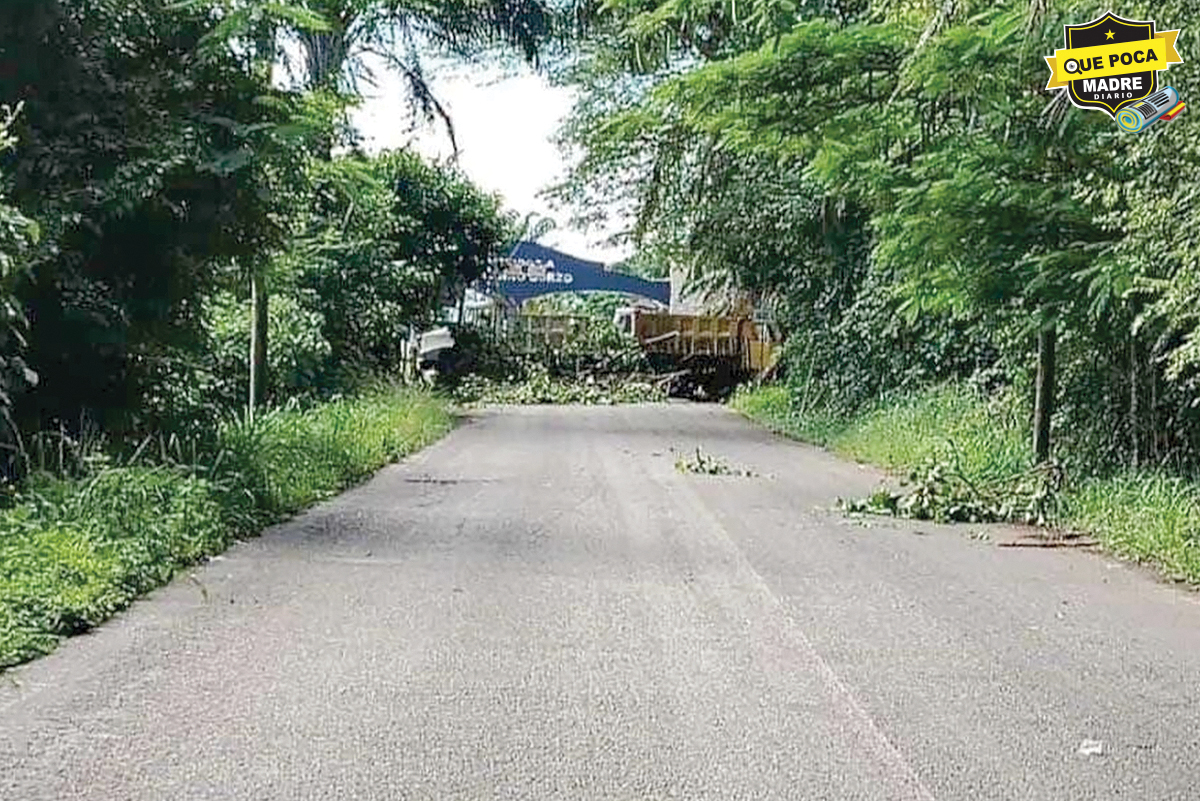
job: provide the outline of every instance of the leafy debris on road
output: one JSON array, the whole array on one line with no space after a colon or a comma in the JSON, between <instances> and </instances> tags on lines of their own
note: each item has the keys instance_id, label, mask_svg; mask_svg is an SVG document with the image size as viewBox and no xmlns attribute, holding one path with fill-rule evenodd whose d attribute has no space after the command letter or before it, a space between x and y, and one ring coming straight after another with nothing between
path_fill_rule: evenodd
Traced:
<instances>
[{"instance_id":1,"label":"leafy debris on road","mask_svg":"<svg viewBox=\"0 0 1200 801\"><path fill-rule=\"evenodd\" d=\"M649 376L629 375L574 378L554 377L543 369L531 369L529 376L523 380L504 381L477 375L468 375L461 378L453 391L455 401L463 405L497 404L502 405L564 404L609 405L657 402L666 400L666 393Z\"/></svg>"},{"instance_id":2,"label":"leafy debris on road","mask_svg":"<svg viewBox=\"0 0 1200 801\"><path fill-rule=\"evenodd\" d=\"M963 522L976 523L1003 522L1044 525L1052 515L1062 483L1062 468L1053 462L988 482L974 481L953 462L932 460L910 473L899 490L880 488L866 498L841 502L843 510L850 513L869 513L943 522Z\"/></svg>"},{"instance_id":3,"label":"leafy debris on road","mask_svg":"<svg viewBox=\"0 0 1200 801\"><path fill-rule=\"evenodd\" d=\"M694 456L680 456L676 459L675 466L676 470L682 473L688 473L704 475L726 475L746 477L755 477L759 474L747 468L737 468L730 466L727 462L716 456L705 454L700 447L696 447Z\"/></svg>"}]
</instances>

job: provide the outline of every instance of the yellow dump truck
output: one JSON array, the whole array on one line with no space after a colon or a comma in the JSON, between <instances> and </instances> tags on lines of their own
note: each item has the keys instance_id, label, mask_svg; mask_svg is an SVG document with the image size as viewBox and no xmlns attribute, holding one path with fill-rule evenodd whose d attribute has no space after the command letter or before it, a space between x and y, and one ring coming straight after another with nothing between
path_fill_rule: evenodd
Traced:
<instances>
[{"instance_id":1,"label":"yellow dump truck","mask_svg":"<svg viewBox=\"0 0 1200 801\"><path fill-rule=\"evenodd\" d=\"M634 309L618 311L616 322L619 327L636 338L649 353L669 354L681 358L696 356L717 357L732 362L742 373L758 375L770 369L778 357L778 343L772 338L768 327L748 317L705 315L683 315Z\"/></svg>"},{"instance_id":2,"label":"yellow dump truck","mask_svg":"<svg viewBox=\"0 0 1200 801\"><path fill-rule=\"evenodd\" d=\"M616 310L613 322L619 329L635 338L641 345L653 369L660 374L672 395L708 399L723 397L742 381L765 374L773 368L780 354L780 343L768 326L745 315L672 314L665 311L634 306ZM595 319L587 316L564 314L533 314L520 316L507 335L511 343L533 349L544 346L559 346L573 334L595 324Z\"/></svg>"},{"instance_id":3,"label":"yellow dump truck","mask_svg":"<svg viewBox=\"0 0 1200 801\"><path fill-rule=\"evenodd\" d=\"M710 399L724 397L740 382L765 374L773 368L780 354L780 343L768 326L747 316L729 315L677 314L634 307L618 309L614 319L616 325L639 341L656 369L673 374L675 379L670 386L671 395Z\"/></svg>"}]
</instances>

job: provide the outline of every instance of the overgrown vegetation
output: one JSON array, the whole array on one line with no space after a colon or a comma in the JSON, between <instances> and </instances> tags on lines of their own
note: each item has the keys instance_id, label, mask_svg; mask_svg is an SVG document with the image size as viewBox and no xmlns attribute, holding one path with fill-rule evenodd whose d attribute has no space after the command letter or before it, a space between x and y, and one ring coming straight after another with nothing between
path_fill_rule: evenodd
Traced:
<instances>
[{"instance_id":1,"label":"overgrown vegetation","mask_svg":"<svg viewBox=\"0 0 1200 801\"><path fill-rule=\"evenodd\" d=\"M153 0L13 0L0 13L0 231L0 327L4 327L0 441L6 445L8 479L21 478L24 443L39 431L102 429L115 449L131 449L147 435L174 435L212 443L222 419L254 400L263 407L342 394L376 374L397 374L408 330L430 324L515 236L518 219L448 165L430 164L412 152L364 153L349 120L367 53L377 51L405 79L417 114L445 117L424 76L421 52L443 55L498 54L507 45L529 60L570 29L569 22L541 1L424 3L358 0L268 3L257 0L208 0L163 4Z\"/></svg>"},{"instance_id":2,"label":"overgrown vegetation","mask_svg":"<svg viewBox=\"0 0 1200 801\"><path fill-rule=\"evenodd\" d=\"M94 625L180 568L340 488L438 436L450 422L443 402L423 394L376 388L400 376L408 332L429 325L517 234L517 219L450 166L429 163L409 151L366 154L349 122L368 53L377 53L406 82L415 115L453 129L426 80L421 56L495 55L509 46L527 60L570 32L570 21L541 0L416 2L368 0L195 0L169 4L151 0L14 0L0 4L0 511L0 667L45 651L60 637Z\"/></svg>"},{"instance_id":3,"label":"overgrown vegetation","mask_svg":"<svg viewBox=\"0 0 1200 801\"><path fill-rule=\"evenodd\" d=\"M533 369L521 379L500 381L477 375L468 375L456 384L452 395L457 402L467 405L507 404L520 405L543 404L574 404L597 405L632 404L664 401L667 396L661 384L654 381L652 377L647 380L637 380L626 377L609 375L598 378L553 378L545 369Z\"/></svg>"},{"instance_id":4,"label":"overgrown vegetation","mask_svg":"<svg viewBox=\"0 0 1200 801\"><path fill-rule=\"evenodd\" d=\"M1065 498L1065 512L1062 519L1072 526L1096 535L1111 551L1123 557L1155 565L1168 577L1200 585L1200 482L1157 472L1121 474L1107 478L1092 478L1072 488Z\"/></svg>"},{"instance_id":5,"label":"overgrown vegetation","mask_svg":"<svg viewBox=\"0 0 1200 801\"><path fill-rule=\"evenodd\" d=\"M461 326L457 332L453 371L447 378L454 399L464 404L617 404L661 401L667 398L665 381L653 373L642 348L636 340L616 328L602 306L588 316L554 318L558 326L552 336L522 329L532 327L530 318L517 318L518 329L502 337L484 330Z\"/></svg>"},{"instance_id":6,"label":"overgrown vegetation","mask_svg":"<svg viewBox=\"0 0 1200 801\"><path fill-rule=\"evenodd\" d=\"M826 446L839 455L888 468L903 480L899 489L881 489L869 497L844 499L847 511L962 522L1018 522L1052 526L1061 531L1085 531L1116 555L1153 565L1170 577L1200 584L1200 483L1160 471L1119 473L1079 478L1080 470L1069 474L1059 462L1029 468L1024 433L1027 411L1009 394L988 399L975 387L955 383L884 399L869 409L850 414L800 410L789 387L779 385L742 389L730 404L748 417L784 435Z\"/></svg>"},{"instance_id":7,"label":"overgrown vegetation","mask_svg":"<svg viewBox=\"0 0 1200 801\"><path fill-rule=\"evenodd\" d=\"M383 465L425 446L448 431L452 422L446 403L427 393L380 388L352 400L336 400L307 410L277 409L250 422L230 422L221 428L219 451L199 463L138 459L123 465L108 465L102 450L74 455L73 463L86 466L73 477L45 473L31 478L0 514L0 669L50 651L62 637L88 630L129 604L137 596L166 582L181 568L223 550L235 537L253 532L360 480Z\"/></svg>"},{"instance_id":8,"label":"overgrown vegetation","mask_svg":"<svg viewBox=\"0 0 1200 801\"><path fill-rule=\"evenodd\" d=\"M689 272L694 284L753 293L789 336L784 367L812 391L802 402L851 414L887 395L958 378L1011 387L1032 402L1040 364L1042 409L1051 412L1060 458L1101 471L1114 466L1197 465L1200 424L1195 360L1198 254L1190 244L1195 216L1197 151L1194 116L1126 137L1104 114L1076 109L1045 87L1045 55L1061 43L1063 25L1094 17L1095 7L1069 0L944 3L838 0L781 6L770 1L605 3L595 16L596 50L562 76L585 90L562 138L581 158L559 195L587 214L614 202L633 213L628 234L644 254ZM1127 5L1121 12L1183 29L1181 48L1200 43L1200 21L1193 3ZM1194 88L1192 72L1177 68L1164 75L1185 95ZM1030 461L1048 458L1044 437Z\"/></svg>"},{"instance_id":9,"label":"overgrown vegetation","mask_svg":"<svg viewBox=\"0 0 1200 801\"><path fill-rule=\"evenodd\" d=\"M11 0L0 6L0 463L9 504L0 513L11 630L28 639L10 653L27 653L94 620L230 537L303 506L425 438L367 387L401 369L408 334L431 323L524 227L453 169L404 152L365 154L348 120L371 53L404 79L415 114L453 128L425 79L421 53L491 56L503 47L536 61L549 45L587 33L578 58L556 60L557 76L583 90L561 137L579 158L558 194L591 222L612 208L630 213L631 269L684 269L696 285L751 296L787 335L781 387L741 396L741 408L790 432L911 474L914 491L874 501L893 512L945 518L1079 521L1120 552L1195 578L1195 474L1200 468L1200 183L1200 137L1191 111L1135 137L1045 91L1045 55L1061 43L1062 25L1090 19L1096 8L1080 2L893 0L613 0L601 3L480 0L190 0ZM600 325L512 353L458 330L465 379L452 389L462 402L618 402L658 398L662 392L635 344ZM1121 13L1184 29L1177 46L1187 55L1200 45L1200 13L1190 1L1128 4ZM1198 87L1190 69L1167 73L1184 99ZM96 437L105 447L71 459L66 444ZM604 319L615 301L598 298L573 304Z\"/></svg>"},{"instance_id":10,"label":"overgrown vegetation","mask_svg":"<svg viewBox=\"0 0 1200 801\"><path fill-rule=\"evenodd\" d=\"M559 76L584 90L561 136L579 160L557 194L585 219L614 206L630 214L627 235L643 257L686 271L695 287L736 291L753 298L788 337L780 371L783 385L743 395L736 402L748 415L848 455L888 466L911 479L904 494L878 496L871 504L888 512L957 519L1049 520L1092 526L1116 551L1157 561L1174 575L1193 561L1185 511L1152 514L1152 503L1173 510L1191 509L1190 478L1200 472L1200 252L1197 248L1197 117L1180 118L1129 137L1103 114L1079 109L1046 87L1045 55L1062 46L1063 24L1082 24L1106 10L1075 0L980 2L865 0L702 2L617 0L594 10L595 48ZM1200 5L1172 0L1122 6L1123 17L1156 20L1160 29L1181 28L1180 52L1196 52L1200 41ZM1194 71L1177 66L1160 75L1185 96L1198 90ZM1133 507L1124 517L1089 487L1104 488Z\"/></svg>"}]
</instances>

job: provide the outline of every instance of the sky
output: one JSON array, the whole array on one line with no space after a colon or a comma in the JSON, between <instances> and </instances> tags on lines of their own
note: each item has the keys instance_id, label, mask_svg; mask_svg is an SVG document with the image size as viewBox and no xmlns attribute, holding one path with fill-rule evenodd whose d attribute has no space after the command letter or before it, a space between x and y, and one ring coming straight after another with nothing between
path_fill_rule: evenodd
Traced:
<instances>
[{"instance_id":1,"label":"sky","mask_svg":"<svg viewBox=\"0 0 1200 801\"><path fill-rule=\"evenodd\" d=\"M488 191L501 193L507 206L522 215L533 212L556 219L558 227L539 241L581 258L611 263L630 255L628 249L604 246L605 231L585 232L569 228L568 212L552 209L548 201L538 196L540 191L556 182L566 171L565 159L550 139L573 104L573 91L552 85L529 67L511 68L502 73L492 68L465 66L438 73L432 80L433 91L451 116L459 146L459 165L470 179ZM413 134L402 84L393 76L380 76L377 87L359 87L366 99L352 118L370 152L412 144L422 154L435 158L449 158L453 149L443 126L424 126Z\"/></svg>"}]
</instances>

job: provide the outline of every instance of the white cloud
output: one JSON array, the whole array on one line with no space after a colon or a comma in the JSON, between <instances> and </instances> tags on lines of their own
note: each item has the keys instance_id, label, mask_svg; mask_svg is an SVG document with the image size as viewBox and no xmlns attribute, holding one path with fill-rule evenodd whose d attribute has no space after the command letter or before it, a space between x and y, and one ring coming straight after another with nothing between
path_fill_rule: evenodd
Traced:
<instances>
[{"instance_id":1,"label":"white cloud","mask_svg":"<svg viewBox=\"0 0 1200 801\"><path fill-rule=\"evenodd\" d=\"M502 73L482 67L466 67L432 77L433 91L451 117L459 147L459 165L468 177L486 190L501 193L507 206L523 215L532 212L555 218L560 225L542 241L579 257L612 263L630 254L627 249L602 245L607 232L583 232L566 227L566 214L553 211L537 193L561 179L567 164L550 138L573 105L572 91L552 84L528 67ZM363 87L365 99L353 118L369 151L410 146L431 158L447 159L453 151L443 126L423 126L412 132L404 86L398 78L378 72L378 87Z\"/></svg>"}]
</instances>

